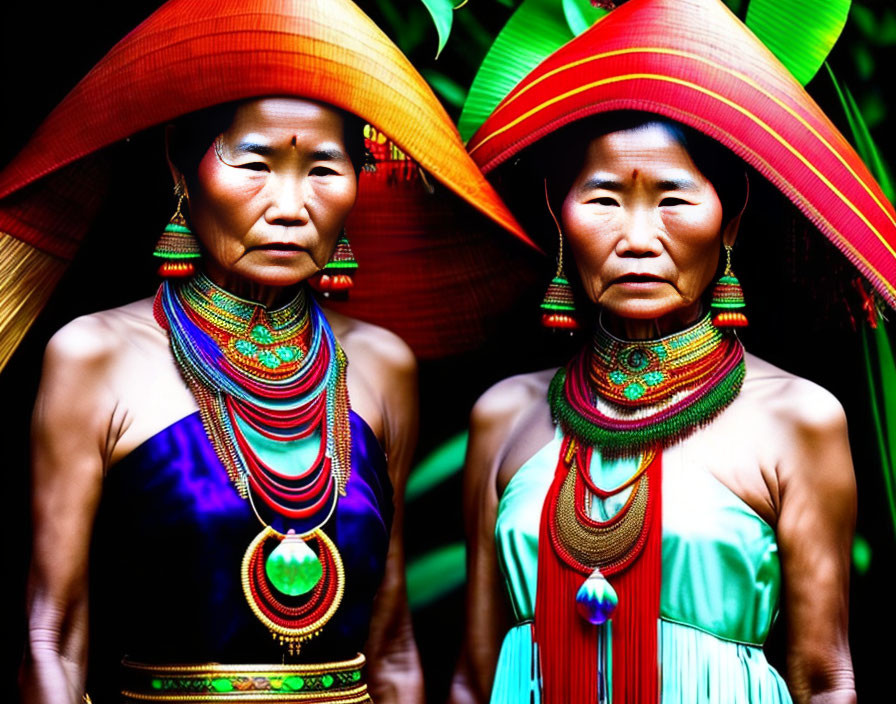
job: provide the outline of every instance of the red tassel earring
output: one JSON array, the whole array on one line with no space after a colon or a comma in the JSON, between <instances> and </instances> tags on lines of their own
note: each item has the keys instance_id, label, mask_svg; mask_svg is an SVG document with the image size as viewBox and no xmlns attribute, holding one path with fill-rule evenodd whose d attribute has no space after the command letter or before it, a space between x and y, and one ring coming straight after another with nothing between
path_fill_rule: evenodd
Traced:
<instances>
[{"instance_id":1,"label":"red tassel earring","mask_svg":"<svg viewBox=\"0 0 896 704\"><path fill-rule=\"evenodd\" d=\"M731 262L732 246L725 244L726 264L724 272L715 285L712 296L711 305L713 312L713 324L720 328L733 328L746 327L749 323L744 313L745 307L744 295L739 281L731 269Z\"/></svg>"},{"instance_id":2,"label":"red tassel earring","mask_svg":"<svg viewBox=\"0 0 896 704\"><path fill-rule=\"evenodd\" d=\"M579 329L579 324L575 317L575 303L572 289L565 274L563 266L563 238L562 231L550 204L547 187L545 178L545 197L548 210L557 228L558 234L558 244L557 267L553 278L548 286L540 308L542 312L542 325L548 329L572 331Z\"/></svg>"},{"instance_id":3,"label":"red tassel earring","mask_svg":"<svg viewBox=\"0 0 896 704\"><path fill-rule=\"evenodd\" d=\"M156 245L152 255L162 260L158 272L159 276L170 278L191 277L195 272L194 260L201 257L201 251L198 242L189 227L182 212L182 204L187 195L184 181L182 177L176 183L174 192L178 200L175 212L170 219Z\"/></svg>"},{"instance_id":4,"label":"red tassel earring","mask_svg":"<svg viewBox=\"0 0 896 704\"><path fill-rule=\"evenodd\" d=\"M347 297L349 291L354 284L353 277L358 267L344 229L343 229L337 242L336 247L330 260L323 269L312 277L309 281L310 285L326 297Z\"/></svg>"}]
</instances>

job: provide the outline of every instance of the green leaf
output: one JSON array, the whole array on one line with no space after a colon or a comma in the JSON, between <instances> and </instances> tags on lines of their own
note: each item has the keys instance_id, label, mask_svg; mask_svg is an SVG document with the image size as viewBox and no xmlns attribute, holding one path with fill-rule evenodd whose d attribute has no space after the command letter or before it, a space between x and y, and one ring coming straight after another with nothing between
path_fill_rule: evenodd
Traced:
<instances>
[{"instance_id":1,"label":"green leaf","mask_svg":"<svg viewBox=\"0 0 896 704\"><path fill-rule=\"evenodd\" d=\"M524 76L555 50L574 37L563 14L562 0L524 0L498 35L484 59L472 83L459 120L458 128L464 140L468 140L481 125L499 103L517 84Z\"/></svg>"},{"instance_id":2,"label":"green leaf","mask_svg":"<svg viewBox=\"0 0 896 704\"><path fill-rule=\"evenodd\" d=\"M562 0L563 11L568 25L573 34L577 36L589 28L595 22L600 18L607 14L607 10L596 8L591 4L590 0Z\"/></svg>"},{"instance_id":3,"label":"green leaf","mask_svg":"<svg viewBox=\"0 0 896 704\"><path fill-rule=\"evenodd\" d=\"M852 559L857 572L861 575L865 575L869 571L872 555L871 546L863 536L856 534L854 538L852 549Z\"/></svg>"},{"instance_id":4,"label":"green leaf","mask_svg":"<svg viewBox=\"0 0 896 704\"><path fill-rule=\"evenodd\" d=\"M826 64L829 75L834 85L850 125L856 150L880 185L886 197L892 202L896 196L896 190L891 174L878 149L871 135L863 116L849 90L846 86L842 86L836 78L830 66Z\"/></svg>"},{"instance_id":5,"label":"green leaf","mask_svg":"<svg viewBox=\"0 0 896 704\"><path fill-rule=\"evenodd\" d=\"M414 610L427 605L461 587L466 580L465 544L461 541L434 550L410 562L406 568L407 588L410 608Z\"/></svg>"},{"instance_id":6,"label":"green leaf","mask_svg":"<svg viewBox=\"0 0 896 704\"><path fill-rule=\"evenodd\" d=\"M863 117L869 129L872 129L885 121L888 110L887 104L878 92L874 91L868 93L863 97L860 109Z\"/></svg>"},{"instance_id":7,"label":"green leaf","mask_svg":"<svg viewBox=\"0 0 896 704\"><path fill-rule=\"evenodd\" d=\"M436 27L438 38L438 48L436 54L436 59L443 49L447 41L451 31L453 19L453 5L451 0L421 0L429 12Z\"/></svg>"},{"instance_id":8,"label":"green leaf","mask_svg":"<svg viewBox=\"0 0 896 704\"><path fill-rule=\"evenodd\" d=\"M896 366L883 320L878 319L877 327L869 333L867 326L862 326L862 345L869 392L869 397L887 499L894 531L896 531L896 426ZM875 366L874 357L879 363Z\"/></svg>"},{"instance_id":9,"label":"green leaf","mask_svg":"<svg viewBox=\"0 0 896 704\"><path fill-rule=\"evenodd\" d=\"M411 472L406 488L405 497L406 502L412 501L460 471L463 467L469 433L465 431L456 435L440 445L423 459Z\"/></svg>"},{"instance_id":10,"label":"green leaf","mask_svg":"<svg viewBox=\"0 0 896 704\"><path fill-rule=\"evenodd\" d=\"M887 330L883 320L879 318L877 327L873 331L874 343L878 364L881 404L882 428L887 445L891 479L896 480L896 422L896 363Z\"/></svg>"},{"instance_id":11,"label":"green leaf","mask_svg":"<svg viewBox=\"0 0 896 704\"><path fill-rule=\"evenodd\" d=\"M743 0L724 0L725 3L733 13L742 19L741 11L743 4Z\"/></svg>"},{"instance_id":12,"label":"green leaf","mask_svg":"<svg viewBox=\"0 0 896 704\"><path fill-rule=\"evenodd\" d=\"M865 42L853 44L850 48L855 66L860 79L864 81L869 80L874 72L875 66L875 62L874 57Z\"/></svg>"},{"instance_id":13,"label":"green leaf","mask_svg":"<svg viewBox=\"0 0 896 704\"><path fill-rule=\"evenodd\" d=\"M806 85L817 73L843 30L849 13L850 0L827 0L823 3L816 0L751 0L747 9L746 24L777 57L802 85Z\"/></svg>"},{"instance_id":14,"label":"green leaf","mask_svg":"<svg viewBox=\"0 0 896 704\"><path fill-rule=\"evenodd\" d=\"M862 33L865 40L870 43L879 46L890 46L896 43L896 13L891 9L884 10L882 15L879 19L873 10L863 5L854 4L850 12L850 18Z\"/></svg>"},{"instance_id":15,"label":"green leaf","mask_svg":"<svg viewBox=\"0 0 896 704\"><path fill-rule=\"evenodd\" d=\"M876 325L870 332L864 324L861 329L863 353L873 421L892 524L896 532L896 362L884 320L877 316ZM893 183L887 166L881 157L860 111L847 87L838 82L830 66L826 64L827 69L848 119L857 151L879 183L887 198L892 201L894 197Z\"/></svg>"},{"instance_id":16,"label":"green leaf","mask_svg":"<svg viewBox=\"0 0 896 704\"><path fill-rule=\"evenodd\" d=\"M461 108L468 92L458 83L447 75L433 70L423 69L421 73L436 93L448 104L456 108Z\"/></svg>"}]
</instances>

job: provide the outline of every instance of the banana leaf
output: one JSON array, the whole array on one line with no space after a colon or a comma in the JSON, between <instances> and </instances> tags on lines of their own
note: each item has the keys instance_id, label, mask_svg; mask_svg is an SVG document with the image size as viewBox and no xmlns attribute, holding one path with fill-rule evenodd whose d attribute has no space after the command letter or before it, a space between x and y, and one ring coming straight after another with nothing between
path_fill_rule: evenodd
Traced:
<instances>
[{"instance_id":1,"label":"banana leaf","mask_svg":"<svg viewBox=\"0 0 896 704\"><path fill-rule=\"evenodd\" d=\"M468 432L464 431L447 440L430 453L413 468L410 474L405 493L405 502L413 501L426 492L460 471L463 467L468 437Z\"/></svg>"},{"instance_id":2,"label":"banana leaf","mask_svg":"<svg viewBox=\"0 0 896 704\"><path fill-rule=\"evenodd\" d=\"M465 544L461 541L434 550L409 563L406 570L408 598L411 610L415 610L432 602L461 587L466 578L465 553Z\"/></svg>"},{"instance_id":3,"label":"banana leaf","mask_svg":"<svg viewBox=\"0 0 896 704\"><path fill-rule=\"evenodd\" d=\"M421 73L433 89L436 94L448 105L455 108L461 108L467 95L466 91L462 86L449 76L443 73L427 69L422 69Z\"/></svg>"},{"instance_id":4,"label":"banana leaf","mask_svg":"<svg viewBox=\"0 0 896 704\"><path fill-rule=\"evenodd\" d=\"M862 326L862 343L872 414L892 524L896 532L896 363L886 328L882 319L878 321L877 326L869 330L867 326Z\"/></svg>"},{"instance_id":5,"label":"banana leaf","mask_svg":"<svg viewBox=\"0 0 896 704\"><path fill-rule=\"evenodd\" d=\"M806 85L817 73L839 37L845 25L850 9L851 0L827 0L823 3L816 0L749 0L745 23L788 69L802 85Z\"/></svg>"},{"instance_id":6,"label":"banana leaf","mask_svg":"<svg viewBox=\"0 0 896 704\"><path fill-rule=\"evenodd\" d=\"M436 54L436 59L443 49L449 37L451 31L453 20L453 5L451 0L422 0L423 4L429 12L432 18L436 28L438 36L438 48Z\"/></svg>"},{"instance_id":7,"label":"banana leaf","mask_svg":"<svg viewBox=\"0 0 896 704\"><path fill-rule=\"evenodd\" d=\"M526 74L550 54L573 37L563 12L562 0L524 0L495 39L474 78L457 125L463 140L468 140L502 100Z\"/></svg>"},{"instance_id":8,"label":"banana leaf","mask_svg":"<svg viewBox=\"0 0 896 704\"><path fill-rule=\"evenodd\" d=\"M877 147L872 137L862 114L848 87L839 83L830 66L826 63L826 68L836 90L850 126L857 152L872 172L888 199L892 202L896 196L892 176Z\"/></svg>"},{"instance_id":9,"label":"banana leaf","mask_svg":"<svg viewBox=\"0 0 896 704\"><path fill-rule=\"evenodd\" d=\"M607 13L607 10L594 7L589 0L562 0L562 7L565 18L570 29L574 36L577 36L586 30L596 21Z\"/></svg>"},{"instance_id":10,"label":"banana leaf","mask_svg":"<svg viewBox=\"0 0 896 704\"><path fill-rule=\"evenodd\" d=\"M874 325L862 325L861 331L863 352L870 402L876 437L892 524L896 532L896 365L890 340L884 320L875 312ZM827 69L847 117L857 151L877 179L888 198L892 201L894 196L893 182L887 165L883 160L860 111L848 88L838 81L828 64Z\"/></svg>"}]
</instances>

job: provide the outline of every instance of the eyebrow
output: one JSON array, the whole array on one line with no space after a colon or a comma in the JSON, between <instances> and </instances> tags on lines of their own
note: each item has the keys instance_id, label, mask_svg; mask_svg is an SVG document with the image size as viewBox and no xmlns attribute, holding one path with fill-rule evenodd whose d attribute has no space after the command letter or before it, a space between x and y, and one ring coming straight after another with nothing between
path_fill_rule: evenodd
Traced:
<instances>
[{"instance_id":1,"label":"eyebrow","mask_svg":"<svg viewBox=\"0 0 896 704\"><path fill-rule=\"evenodd\" d=\"M332 161L347 160L348 156L341 150L337 148L332 148L328 149L323 149L312 151L312 159L318 161Z\"/></svg>"},{"instance_id":2,"label":"eyebrow","mask_svg":"<svg viewBox=\"0 0 896 704\"><path fill-rule=\"evenodd\" d=\"M588 191L598 189L613 191L621 191L623 188L623 184L619 181L610 178L599 176L595 176L590 178L581 185L579 189L581 191Z\"/></svg>"},{"instance_id":3,"label":"eyebrow","mask_svg":"<svg viewBox=\"0 0 896 704\"><path fill-rule=\"evenodd\" d=\"M698 186L694 180L686 177L680 177L682 178L666 179L657 182L657 187L663 190L695 190Z\"/></svg>"},{"instance_id":4,"label":"eyebrow","mask_svg":"<svg viewBox=\"0 0 896 704\"><path fill-rule=\"evenodd\" d=\"M257 143L247 142L239 143L234 150L235 152L252 153L261 156L269 156L274 154L275 150L272 146Z\"/></svg>"},{"instance_id":5,"label":"eyebrow","mask_svg":"<svg viewBox=\"0 0 896 704\"><path fill-rule=\"evenodd\" d=\"M583 192L599 189L617 192L623 190L623 185L620 181L602 176L595 176L587 180L581 185L579 190ZM685 177L665 179L656 182L655 186L661 190L680 190L685 191L698 189L697 183L692 179Z\"/></svg>"},{"instance_id":6,"label":"eyebrow","mask_svg":"<svg viewBox=\"0 0 896 704\"><path fill-rule=\"evenodd\" d=\"M244 142L237 145L234 151L236 153L250 153L262 156L271 156L275 154L277 149L273 146L250 142ZM336 161L347 160L348 156L341 150L337 148L331 148L327 149L319 149L312 152L311 158L316 161Z\"/></svg>"}]
</instances>

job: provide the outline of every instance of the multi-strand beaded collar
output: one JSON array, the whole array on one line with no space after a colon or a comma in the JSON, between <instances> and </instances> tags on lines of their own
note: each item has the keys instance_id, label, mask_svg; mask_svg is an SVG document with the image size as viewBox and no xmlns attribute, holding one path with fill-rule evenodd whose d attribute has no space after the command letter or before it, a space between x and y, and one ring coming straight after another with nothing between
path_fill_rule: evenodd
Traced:
<instances>
[{"instance_id":1,"label":"multi-strand beaded collar","mask_svg":"<svg viewBox=\"0 0 896 704\"><path fill-rule=\"evenodd\" d=\"M657 701L657 625L661 571L662 448L678 441L710 421L736 398L745 376L744 350L738 339L714 326L708 315L686 330L655 340L621 341L599 326L590 345L554 376L548 391L553 417L565 433L553 482L547 496L539 540L535 627L541 653L546 701L589 701L612 685L614 702ZM596 633L575 616L576 611L586 622L601 626L612 616L612 674L605 666L609 630L600 627ZM595 448L602 457L592 469L592 455ZM625 472L600 468L615 466Z\"/></svg>"},{"instance_id":2,"label":"multi-strand beaded collar","mask_svg":"<svg viewBox=\"0 0 896 704\"><path fill-rule=\"evenodd\" d=\"M163 282L154 302L155 318L169 333L172 350L182 375L197 401L205 429L239 494L249 500L264 529L248 548L242 566L242 584L251 610L294 655L303 641L315 635L338 608L344 588L344 576L339 552L321 529L335 510L339 495L344 493L350 470L349 402L345 376L347 361L320 309L302 288L291 302L276 311L237 297L215 285L206 275L200 274L185 282Z\"/></svg>"},{"instance_id":3,"label":"multi-strand beaded collar","mask_svg":"<svg viewBox=\"0 0 896 704\"><path fill-rule=\"evenodd\" d=\"M723 334L708 314L692 327L656 340L620 340L599 326L590 346L557 373L550 386L549 399L554 416L566 433L610 453L633 454L653 445L670 445L710 421L737 396L744 378L743 348L736 336Z\"/></svg>"}]
</instances>

